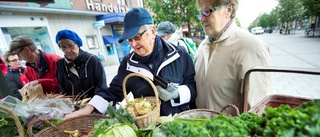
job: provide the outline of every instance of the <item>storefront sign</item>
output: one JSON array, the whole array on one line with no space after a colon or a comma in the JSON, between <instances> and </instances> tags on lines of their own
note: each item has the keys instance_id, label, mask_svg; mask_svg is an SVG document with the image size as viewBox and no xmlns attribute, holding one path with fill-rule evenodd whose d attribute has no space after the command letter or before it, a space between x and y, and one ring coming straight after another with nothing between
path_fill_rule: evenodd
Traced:
<instances>
[{"instance_id":1,"label":"storefront sign","mask_svg":"<svg viewBox=\"0 0 320 137\"><path fill-rule=\"evenodd\" d=\"M105 4L93 3L93 1L91 0L86 0L87 8L89 10L96 11L109 12L122 13L126 13L130 10L129 9L126 5L120 5L114 6L111 4L107 5Z\"/></svg>"}]
</instances>

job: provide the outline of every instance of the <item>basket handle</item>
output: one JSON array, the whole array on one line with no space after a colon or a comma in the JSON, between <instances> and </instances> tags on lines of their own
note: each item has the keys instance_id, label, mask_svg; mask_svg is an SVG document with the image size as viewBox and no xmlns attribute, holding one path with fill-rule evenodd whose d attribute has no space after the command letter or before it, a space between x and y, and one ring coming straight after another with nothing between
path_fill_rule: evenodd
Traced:
<instances>
[{"instance_id":1,"label":"basket handle","mask_svg":"<svg viewBox=\"0 0 320 137\"><path fill-rule=\"evenodd\" d=\"M6 107L2 105L0 105L0 109L4 110L5 111L11 116L13 117L11 118L13 118L18 129L19 136L21 137L25 137L24 129L23 128L21 124L19 119L18 118L14 113L13 111Z\"/></svg>"},{"instance_id":2,"label":"basket handle","mask_svg":"<svg viewBox=\"0 0 320 137\"><path fill-rule=\"evenodd\" d=\"M282 67L268 67L264 66L262 67L258 66L260 67L254 67L246 72L244 78L243 82L243 86L242 91L243 91L242 104L243 105L242 108L241 112L247 112L248 110L248 99L249 83L249 79L251 72L275 72L290 73L305 74L316 75L320 75L320 71L319 69L301 68Z\"/></svg>"},{"instance_id":3,"label":"basket handle","mask_svg":"<svg viewBox=\"0 0 320 137\"><path fill-rule=\"evenodd\" d=\"M29 122L27 128L29 137L34 137L35 136L32 131L34 125L40 122L44 124L46 125L44 126L50 126L57 130L59 129L56 127L56 126L46 119L34 119L36 120L31 120L33 121Z\"/></svg>"},{"instance_id":4,"label":"basket handle","mask_svg":"<svg viewBox=\"0 0 320 137\"><path fill-rule=\"evenodd\" d=\"M131 73L124 78L122 86L123 90L124 97L126 100L126 102L129 102L128 97L127 99L126 85L127 80L131 77L136 76L140 77L147 81L151 86L154 91L156 99L156 106L159 107L160 107L160 102L158 97L158 93L156 88L152 81L150 79L143 75L139 73Z\"/></svg>"},{"instance_id":5,"label":"basket handle","mask_svg":"<svg viewBox=\"0 0 320 137\"><path fill-rule=\"evenodd\" d=\"M238 107L232 104L229 104L225 106L220 110L220 113L224 113L222 112L224 111L228 108L231 107L236 110L236 116L240 115L240 113Z\"/></svg>"}]
</instances>

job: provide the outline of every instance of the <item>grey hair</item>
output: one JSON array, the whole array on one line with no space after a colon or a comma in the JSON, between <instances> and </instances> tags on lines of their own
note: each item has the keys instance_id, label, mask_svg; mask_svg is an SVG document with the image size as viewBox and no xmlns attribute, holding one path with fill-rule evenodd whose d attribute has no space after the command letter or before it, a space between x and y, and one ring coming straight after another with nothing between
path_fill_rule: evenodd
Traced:
<instances>
[{"instance_id":1,"label":"grey hair","mask_svg":"<svg viewBox=\"0 0 320 137\"><path fill-rule=\"evenodd\" d=\"M143 26L146 28L148 34L150 35L151 34L150 29L151 31L154 26L153 24L147 24Z\"/></svg>"}]
</instances>

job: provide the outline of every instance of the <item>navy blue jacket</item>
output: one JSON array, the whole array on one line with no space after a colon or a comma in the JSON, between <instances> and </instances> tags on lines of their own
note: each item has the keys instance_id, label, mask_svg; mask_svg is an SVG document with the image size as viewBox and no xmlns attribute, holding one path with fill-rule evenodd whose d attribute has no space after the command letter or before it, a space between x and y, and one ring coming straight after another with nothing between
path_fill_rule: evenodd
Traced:
<instances>
[{"instance_id":1,"label":"navy blue jacket","mask_svg":"<svg viewBox=\"0 0 320 137\"><path fill-rule=\"evenodd\" d=\"M22 97L19 91L17 91L23 87L21 81L20 82L20 77L24 72L24 68L14 69L13 69L9 67L8 68L8 72L5 77L9 87L10 87L10 88L12 92L12 94L11 95L21 100L22 100Z\"/></svg>"},{"instance_id":2,"label":"navy blue jacket","mask_svg":"<svg viewBox=\"0 0 320 137\"><path fill-rule=\"evenodd\" d=\"M127 55L122 61L118 69L118 72L110 84L110 86L107 90L107 92L100 92L99 95L108 101L121 102L124 98L122 88L122 84L124 79L128 74L136 72L148 77L152 80L153 75L158 75L166 81L170 83L170 82L177 83L180 85L185 85L189 88L191 96L189 101L194 101L196 97L196 85L194 80L195 72L194 66L191 58L187 51L183 47L179 46L175 46L166 42L158 36L156 36L156 41L162 41L155 44L162 44L163 48L163 52L165 53L164 60L161 64L156 73L152 73L152 72L148 66L135 58L135 53L133 52ZM148 82L143 79L139 77L130 77L126 83L126 89L127 93L131 91L135 98L150 96L155 96L152 88ZM166 116L170 114L180 113L181 112L189 109L189 102L178 106L173 107L171 104L170 100L165 102L161 101L160 116ZM158 59L153 61L159 61Z\"/></svg>"}]
</instances>

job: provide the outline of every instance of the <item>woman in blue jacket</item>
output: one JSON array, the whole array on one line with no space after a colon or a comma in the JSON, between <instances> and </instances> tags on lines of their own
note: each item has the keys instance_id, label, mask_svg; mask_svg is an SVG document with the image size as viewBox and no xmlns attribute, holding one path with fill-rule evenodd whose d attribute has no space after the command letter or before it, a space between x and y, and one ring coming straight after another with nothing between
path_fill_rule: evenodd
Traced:
<instances>
[{"instance_id":1,"label":"woman in blue jacket","mask_svg":"<svg viewBox=\"0 0 320 137\"><path fill-rule=\"evenodd\" d=\"M175 114L190 109L190 105L196 97L196 87L194 79L195 71L191 57L183 47L170 44L158 36L156 34L156 28L153 24L152 18L149 12L143 8L134 8L125 15L124 22L124 32L119 40L120 43L127 40L133 49L133 52L126 56L121 63L118 69L118 72L110 84L110 87L104 92L100 92L90 101L86 107L66 116L65 119L82 115L89 114L95 109L104 114L110 101L119 102L124 99L122 88L123 79L130 73L139 73L151 79L156 75L162 78L169 83L168 87L165 89L159 86L157 86L158 93L161 100L160 115L165 116L171 114ZM138 98L144 96L154 96L153 88L143 79L139 77L131 77L126 84L126 90L132 92L135 98Z\"/></svg>"}]
</instances>

